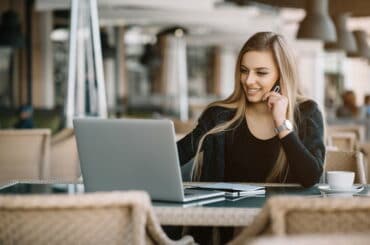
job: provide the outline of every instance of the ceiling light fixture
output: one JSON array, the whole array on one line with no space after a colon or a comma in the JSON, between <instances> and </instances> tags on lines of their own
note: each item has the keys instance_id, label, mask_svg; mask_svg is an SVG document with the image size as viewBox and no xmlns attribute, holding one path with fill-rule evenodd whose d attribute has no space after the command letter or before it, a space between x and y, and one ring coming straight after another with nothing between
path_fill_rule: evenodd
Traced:
<instances>
[{"instance_id":1,"label":"ceiling light fixture","mask_svg":"<svg viewBox=\"0 0 370 245\"><path fill-rule=\"evenodd\" d=\"M350 53L350 56L353 57L361 57L366 59L370 59L370 49L367 40L367 34L365 31L361 30L356 30L352 32L355 38L357 46L357 52L354 53Z\"/></svg>"},{"instance_id":2,"label":"ceiling light fixture","mask_svg":"<svg viewBox=\"0 0 370 245\"><path fill-rule=\"evenodd\" d=\"M337 37L335 27L333 22L330 17L328 13L328 0L307 0L306 16L300 24L297 35L297 38L308 39L317 39L321 40L325 42L332 42L336 41Z\"/></svg>"},{"instance_id":3,"label":"ceiling light fixture","mask_svg":"<svg viewBox=\"0 0 370 245\"><path fill-rule=\"evenodd\" d=\"M357 50L357 46L356 41L354 35L351 31L348 30L347 25L347 20L350 15L349 13L342 13L335 16L334 17L334 21L336 29L337 35L337 41L335 42L330 42L325 45L325 48L329 50L343 50L348 54L355 53Z\"/></svg>"}]
</instances>

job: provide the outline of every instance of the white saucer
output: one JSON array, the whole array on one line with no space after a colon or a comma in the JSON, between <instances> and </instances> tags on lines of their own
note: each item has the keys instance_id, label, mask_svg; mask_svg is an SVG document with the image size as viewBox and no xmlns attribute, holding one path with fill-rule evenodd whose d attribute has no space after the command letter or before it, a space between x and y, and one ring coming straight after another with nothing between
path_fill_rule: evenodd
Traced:
<instances>
[{"instance_id":1,"label":"white saucer","mask_svg":"<svg viewBox=\"0 0 370 245\"><path fill-rule=\"evenodd\" d=\"M352 188L348 189L332 189L327 185L321 185L323 186L318 186L318 189L323 192L326 193L330 194L331 193L357 193L363 190L364 188L364 186L353 186Z\"/></svg>"}]
</instances>

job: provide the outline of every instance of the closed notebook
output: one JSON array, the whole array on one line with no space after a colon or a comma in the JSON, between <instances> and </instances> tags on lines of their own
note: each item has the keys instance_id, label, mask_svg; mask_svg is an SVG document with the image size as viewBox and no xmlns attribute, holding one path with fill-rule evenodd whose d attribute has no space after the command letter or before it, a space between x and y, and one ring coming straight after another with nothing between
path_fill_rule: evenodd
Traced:
<instances>
[{"instance_id":1,"label":"closed notebook","mask_svg":"<svg viewBox=\"0 0 370 245\"><path fill-rule=\"evenodd\" d=\"M230 197L236 197L252 195L260 195L265 193L265 187L263 186L254 185L246 184L239 184L220 182L218 183L192 183L188 185L187 186L187 187L204 189L208 189L224 191L225 192L225 196Z\"/></svg>"}]
</instances>

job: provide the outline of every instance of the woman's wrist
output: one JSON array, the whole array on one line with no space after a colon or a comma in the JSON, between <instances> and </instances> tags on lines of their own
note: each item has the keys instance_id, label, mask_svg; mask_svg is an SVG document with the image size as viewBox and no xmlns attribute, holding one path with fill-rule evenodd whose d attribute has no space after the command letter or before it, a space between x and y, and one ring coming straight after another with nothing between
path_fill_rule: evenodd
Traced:
<instances>
[{"instance_id":1,"label":"woman's wrist","mask_svg":"<svg viewBox=\"0 0 370 245\"><path fill-rule=\"evenodd\" d=\"M275 131L279 137L280 139L284 137L289 134L289 133L293 131L293 126L291 122L289 120L285 119L280 119L275 122L276 128L275 126Z\"/></svg>"},{"instance_id":2,"label":"woman's wrist","mask_svg":"<svg viewBox=\"0 0 370 245\"><path fill-rule=\"evenodd\" d=\"M274 119L275 128L279 127L280 126L284 123L285 120L288 120L285 118L280 118L278 119Z\"/></svg>"}]
</instances>

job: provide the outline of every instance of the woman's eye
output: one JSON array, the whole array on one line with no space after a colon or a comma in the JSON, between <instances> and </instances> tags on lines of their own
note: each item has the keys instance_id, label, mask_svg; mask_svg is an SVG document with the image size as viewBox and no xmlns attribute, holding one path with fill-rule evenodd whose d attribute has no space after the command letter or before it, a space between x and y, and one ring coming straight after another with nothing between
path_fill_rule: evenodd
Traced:
<instances>
[{"instance_id":1,"label":"woman's eye","mask_svg":"<svg viewBox=\"0 0 370 245\"><path fill-rule=\"evenodd\" d=\"M244 74L248 73L248 70L242 69L239 71Z\"/></svg>"},{"instance_id":2,"label":"woman's eye","mask_svg":"<svg viewBox=\"0 0 370 245\"><path fill-rule=\"evenodd\" d=\"M258 72L257 74L261 76L267 75L269 73L263 72Z\"/></svg>"}]
</instances>

